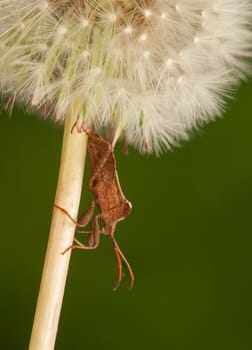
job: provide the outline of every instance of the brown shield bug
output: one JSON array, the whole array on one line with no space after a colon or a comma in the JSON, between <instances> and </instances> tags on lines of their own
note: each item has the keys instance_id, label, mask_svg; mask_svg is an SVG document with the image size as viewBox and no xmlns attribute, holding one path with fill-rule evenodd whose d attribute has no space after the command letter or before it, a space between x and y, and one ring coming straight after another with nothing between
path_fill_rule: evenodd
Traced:
<instances>
[{"instance_id":1,"label":"brown shield bug","mask_svg":"<svg viewBox=\"0 0 252 350\"><path fill-rule=\"evenodd\" d=\"M88 130L85 130L89 138L88 147L88 153L90 165L90 177L88 185L89 190L94 194L95 198L90 204L86 212L76 221L72 217L65 209L56 204L54 206L62 211L75 223L78 228L84 228L91 221L91 231L79 231L79 233L89 233L89 238L88 245L83 244L74 237L75 244L67 248L63 253L71 249L94 249L98 247L101 234L110 236L117 260L118 270L118 275L114 290L118 288L122 278L122 265L121 260L124 261L128 269L130 277L130 284L129 289L133 288L134 276L131 266L117 244L114 235L117 222L121 221L130 214L132 207L130 202L125 198L120 185L116 168L116 163L113 151L112 145L97 134L92 133ZM99 210L98 214L94 216L94 210L96 206ZM100 229L99 220L102 220L104 225Z\"/></svg>"}]
</instances>

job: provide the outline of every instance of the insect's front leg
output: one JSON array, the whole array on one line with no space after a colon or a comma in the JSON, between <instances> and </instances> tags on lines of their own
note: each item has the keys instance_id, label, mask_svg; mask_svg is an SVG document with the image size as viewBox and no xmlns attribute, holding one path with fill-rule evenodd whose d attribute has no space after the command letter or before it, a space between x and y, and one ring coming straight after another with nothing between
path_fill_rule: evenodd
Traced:
<instances>
[{"instance_id":1,"label":"insect's front leg","mask_svg":"<svg viewBox=\"0 0 252 350\"><path fill-rule=\"evenodd\" d=\"M95 206L96 202L95 200L92 200L88 208L84 214L82 214L80 218L79 218L76 226L79 227L85 227L90 221L93 216Z\"/></svg>"},{"instance_id":2,"label":"insect's front leg","mask_svg":"<svg viewBox=\"0 0 252 350\"><path fill-rule=\"evenodd\" d=\"M90 221L93 215L95 206L95 200L93 200L90 204L90 205L86 212L80 217L78 221L77 221L69 214L67 210L61 207L56 204L53 205L60 210L65 214L66 214L69 219L78 227L85 227ZM78 241L75 237L74 240L77 244L78 245L72 245L66 248L62 253L63 254L64 254L69 250L77 248L82 249L94 249L98 246L91 245L90 244L87 246ZM88 233L91 237L93 234L93 230L89 231L82 231L82 233Z\"/></svg>"},{"instance_id":3,"label":"insect's front leg","mask_svg":"<svg viewBox=\"0 0 252 350\"><path fill-rule=\"evenodd\" d=\"M58 208L60 210L67 215L67 216L77 227L84 228L90 221L93 215L95 206L95 200L92 200L92 201L89 206L85 213L76 221L68 212L67 210L63 208L56 204L54 204L54 207Z\"/></svg>"}]
</instances>

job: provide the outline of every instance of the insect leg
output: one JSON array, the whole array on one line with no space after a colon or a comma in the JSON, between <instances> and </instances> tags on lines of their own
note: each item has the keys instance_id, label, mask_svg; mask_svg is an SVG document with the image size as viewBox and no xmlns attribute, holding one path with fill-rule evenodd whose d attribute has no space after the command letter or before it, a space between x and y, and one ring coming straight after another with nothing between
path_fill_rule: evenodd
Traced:
<instances>
[{"instance_id":1,"label":"insect leg","mask_svg":"<svg viewBox=\"0 0 252 350\"><path fill-rule=\"evenodd\" d=\"M90 250L95 249L98 247L99 243L99 237L100 233L98 219L99 219L99 215L98 215L94 218L93 222L93 226L92 224L93 229L90 231L87 232L90 233L90 236L88 245L85 245L75 238L74 237L74 242L78 244L74 244L65 249L62 254L64 254L68 251L74 249L81 249ZM84 231L80 232L83 233L83 232Z\"/></svg>"},{"instance_id":2,"label":"insect leg","mask_svg":"<svg viewBox=\"0 0 252 350\"><path fill-rule=\"evenodd\" d=\"M85 245L75 238L74 237L74 242L78 243L76 244L74 244L68 247L62 254L66 253L68 250L75 249L84 249L88 250L95 249L98 247L100 240L100 234L104 233L103 232L103 230L100 230L98 221L101 215L96 215L93 221L92 228L92 230L88 231L84 231L84 233L90 233L88 245ZM83 231L79 232L77 233L83 233Z\"/></svg>"},{"instance_id":3,"label":"insect leg","mask_svg":"<svg viewBox=\"0 0 252 350\"><path fill-rule=\"evenodd\" d=\"M63 255L68 251L74 249L80 249L89 250L96 249L99 243L98 241L97 244L93 245L94 246L85 245L75 238L74 237L74 242L78 243L76 244L74 244L65 249L62 253Z\"/></svg>"},{"instance_id":4,"label":"insect leg","mask_svg":"<svg viewBox=\"0 0 252 350\"><path fill-rule=\"evenodd\" d=\"M95 236L95 240L92 238L87 246L78 241L75 237L74 240L77 244L78 245L72 245L65 249L62 254L65 254L68 250L73 249L95 249L99 244L99 227L97 228L95 232L94 230L98 224L98 218L97 220L97 224L92 230L88 231L82 231L79 233L86 233L90 234L90 238ZM95 200L93 200L90 204L90 205L86 212L82 215L78 221L75 220L68 212L68 211L61 207L56 204L54 204L55 207L59 209L68 216L69 219L78 227L85 227L90 221L93 215L94 210L95 206Z\"/></svg>"},{"instance_id":5,"label":"insect leg","mask_svg":"<svg viewBox=\"0 0 252 350\"><path fill-rule=\"evenodd\" d=\"M81 216L78 220L77 227L85 227L90 221L93 215L96 202L94 201L96 200L92 200L88 208L85 213L81 215Z\"/></svg>"},{"instance_id":6,"label":"insect leg","mask_svg":"<svg viewBox=\"0 0 252 350\"><path fill-rule=\"evenodd\" d=\"M101 216L101 214L99 214L94 217L92 227L92 232L89 237L89 246L98 246L99 244L100 238L100 234L102 234L104 233L103 230L100 230L99 223L99 221L98 221Z\"/></svg>"},{"instance_id":7,"label":"insect leg","mask_svg":"<svg viewBox=\"0 0 252 350\"><path fill-rule=\"evenodd\" d=\"M90 221L93 215L94 210L95 206L95 200L93 200L87 210L77 221L69 214L67 210L61 207L56 204L53 205L67 215L68 218L78 227L85 227Z\"/></svg>"}]
</instances>

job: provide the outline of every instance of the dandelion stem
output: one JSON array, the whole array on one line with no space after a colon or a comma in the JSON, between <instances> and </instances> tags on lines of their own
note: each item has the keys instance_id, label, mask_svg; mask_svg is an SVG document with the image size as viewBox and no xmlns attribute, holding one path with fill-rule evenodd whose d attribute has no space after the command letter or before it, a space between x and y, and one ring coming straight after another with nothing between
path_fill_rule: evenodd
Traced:
<instances>
[{"instance_id":1,"label":"dandelion stem","mask_svg":"<svg viewBox=\"0 0 252 350\"><path fill-rule=\"evenodd\" d=\"M53 208L51 227L39 293L34 320L30 343L29 350L50 350L54 349L60 314L63 298L71 251L63 255L62 253L66 248L72 244L75 231L75 224L70 220L59 209ZM76 113L74 110L70 117L66 119L65 126L59 174L55 203L63 207L75 218L77 217L83 180L84 169L87 145L87 137L85 133L71 132L71 128L76 120Z\"/></svg>"}]
</instances>

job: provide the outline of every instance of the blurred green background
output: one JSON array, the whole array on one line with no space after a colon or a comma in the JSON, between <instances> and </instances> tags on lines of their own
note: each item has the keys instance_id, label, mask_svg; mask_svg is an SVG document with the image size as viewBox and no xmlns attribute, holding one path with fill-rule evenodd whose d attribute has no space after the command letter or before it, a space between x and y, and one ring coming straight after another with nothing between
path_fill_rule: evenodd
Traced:
<instances>
[{"instance_id":1,"label":"blurred green background","mask_svg":"<svg viewBox=\"0 0 252 350\"><path fill-rule=\"evenodd\" d=\"M252 121L251 116L252 83L239 89L236 100L230 102L224 118L203 128L183 147L158 158L151 156L141 156L131 148L129 156L124 156L118 144L116 152L119 175L124 193L133 204L133 213L117 226L116 236L121 248L133 266L136 277L135 288L129 293L127 289L128 277L126 269L122 284L115 293L112 289L116 276L116 261L110 241L103 236L98 250L89 252L77 251L73 252L58 335L56 349L139 349L168 348L173 350L192 349L252 349L252 278L252 163L251 159L252 141ZM49 120L43 121L16 109L11 119L3 112L0 119L0 144L1 164L0 179L1 207L1 279L0 300L1 306L0 349L27 349L40 280L56 186L63 129ZM92 196L83 194L81 211L85 210ZM83 187L86 193L86 180Z\"/></svg>"}]
</instances>

